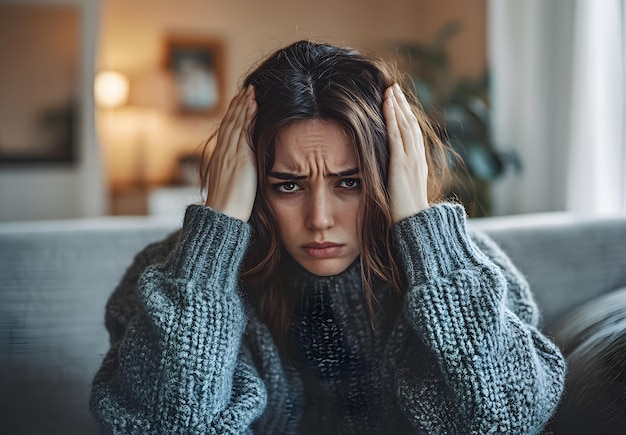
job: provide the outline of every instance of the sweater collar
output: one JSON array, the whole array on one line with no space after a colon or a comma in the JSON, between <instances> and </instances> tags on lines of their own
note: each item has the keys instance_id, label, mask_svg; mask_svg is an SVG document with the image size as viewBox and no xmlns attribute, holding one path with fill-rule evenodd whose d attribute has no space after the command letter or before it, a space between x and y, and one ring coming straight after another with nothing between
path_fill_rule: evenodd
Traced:
<instances>
[{"instance_id":1,"label":"sweater collar","mask_svg":"<svg viewBox=\"0 0 626 435\"><path fill-rule=\"evenodd\" d=\"M290 288L312 289L348 288L355 287L361 288L361 271L360 258L355 259L349 267L337 275L325 276L315 275L308 271L293 259L287 252L283 251L284 259L283 267L286 272L286 282Z\"/></svg>"}]
</instances>

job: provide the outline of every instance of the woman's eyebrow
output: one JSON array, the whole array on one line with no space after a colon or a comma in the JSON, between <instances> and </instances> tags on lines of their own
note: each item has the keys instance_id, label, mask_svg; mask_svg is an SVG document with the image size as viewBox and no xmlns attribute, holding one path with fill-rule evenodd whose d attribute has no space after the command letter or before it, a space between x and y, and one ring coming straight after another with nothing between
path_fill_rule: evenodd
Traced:
<instances>
[{"instance_id":1,"label":"woman's eyebrow","mask_svg":"<svg viewBox=\"0 0 626 435\"><path fill-rule=\"evenodd\" d=\"M282 180L301 180L309 177L305 175L299 175L291 173L285 172L272 171L268 173L269 178L270 177ZM359 173L359 168L352 168L336 173L330 173L326 175L329 177L337 177L339 178L354 175Z\"/></svg>"},{"instance_id":2,"label":"woman's eyebrow","mask_svg":"<svg viewBox=\"0 0 626 435\"><path fill-rule=\"evenodd\" d=\"M352 168L336 173L331 173L327 174L327 176L332 177L344 177L354 175L359 173L359 168Z\"/></svg>"},{"instance_id":3,"label":"woman's eyebrow","mask_svg":"<svg viewBox=\"0 0 626 435\"><path fill-rule=\"evenodd\" d=\"M298 180L305 179L308 177L305 175L298 175L290 173L284 172L279 172L273 171L268 173L268 176L278 179L283 180Z\"/></svg>"}]
</instances>

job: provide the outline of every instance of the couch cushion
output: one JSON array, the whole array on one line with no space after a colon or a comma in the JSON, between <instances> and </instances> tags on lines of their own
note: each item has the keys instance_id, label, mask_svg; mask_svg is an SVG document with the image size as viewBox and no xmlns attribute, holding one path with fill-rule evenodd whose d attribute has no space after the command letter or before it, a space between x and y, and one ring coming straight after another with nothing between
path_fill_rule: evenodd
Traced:
<instances>
[{"instance_id":1,"label":"couch cushion","mask_svg":"<svg viewBox=\"0 0 626 435\"><path fill-rule=\"evenodd\" d=\"M551 427L555 434L585 433L602 434L620 434L626 427L626 287L593 300L578 308L557 323L554 329L554 338L556 343L561 346L566 356L568 364L565 393Z\"/></svg>"}]
</instances>

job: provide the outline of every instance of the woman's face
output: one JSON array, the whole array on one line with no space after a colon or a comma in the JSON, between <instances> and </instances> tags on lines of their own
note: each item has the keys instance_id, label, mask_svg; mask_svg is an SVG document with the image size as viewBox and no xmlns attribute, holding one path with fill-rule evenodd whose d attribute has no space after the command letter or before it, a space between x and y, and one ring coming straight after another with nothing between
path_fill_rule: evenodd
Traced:
<instances>
[{"instance_id":1,"label":"woman's face","mask_svg":"<svg viewBox=\"0 0 626 435\"><path fill-rule=\"evenodd\" d=\"M267 196L279 229L282 246L304 268L315 275L324 276L336 275L344 271L361 254L358 239L361 227L361 185L357 160L349 138L338 124L321 120L296 121L279 133L275 145L275 162L267 176Z\"/></svg>"}]
</instances>

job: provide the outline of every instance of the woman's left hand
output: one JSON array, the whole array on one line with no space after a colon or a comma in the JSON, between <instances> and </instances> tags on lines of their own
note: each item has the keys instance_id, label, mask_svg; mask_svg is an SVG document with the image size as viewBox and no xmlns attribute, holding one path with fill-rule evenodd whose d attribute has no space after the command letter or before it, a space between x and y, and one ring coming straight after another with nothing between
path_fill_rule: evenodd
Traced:
<instances>
[{"instance_id":1,"label":"woman's left hand","mask_svg":"<svg viewBox=\"0 0 626 435\"><path fill-rule=\"evenodd\" d=\"M427 193L428 167L425 152L425 147L422 133L416 117L398 84L394 84L385 91L383 109L388 134L390 151L390 160L388 186L391 198L392 215L394 223L413 215L429 207Z\"/></svg>"}]
</instances>

